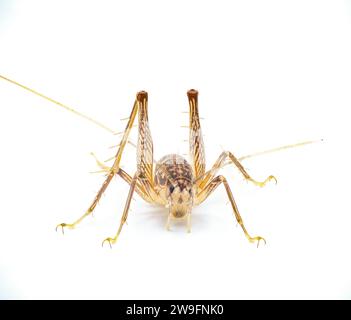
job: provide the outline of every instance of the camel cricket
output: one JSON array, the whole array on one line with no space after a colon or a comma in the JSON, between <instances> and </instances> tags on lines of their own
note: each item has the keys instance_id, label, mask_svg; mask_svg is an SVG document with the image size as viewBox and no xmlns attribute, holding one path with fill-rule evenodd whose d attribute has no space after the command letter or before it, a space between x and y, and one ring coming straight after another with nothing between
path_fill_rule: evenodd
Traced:
<instances>
[{"instance_id":1,"label":"camel cricket","mask_svg":"<svg viewBox=\"0 0 351 320\"><path fill-rule=\"evenodd\" d=\"M71 223L60 223L55 229L61 228L63 233L64 228L73 229L93 212L114 176L119 175L130 187L119 227L114 237L108 237L102 243L108 242L111 247L116 242L127 219L132 198L135 192L147 202L167 208L168 214L166 227L169 231L172 219L186 219L187 231L191 231L191 218L192 208L204 202L214 191L217 187L223 184L232 207L233 212L247 239L251 242L257 242L257 247L261 240L267 243L262 236L252 236L248 233L240 214L232 192L226 178L222 175L218 175L219 169L226 165L231 164L237 167L245 179L260 187L265 186L268 181L277 181L275 177L271 175L261 182L254 180L247 172L240 162L250 157L308 144L316 141L309 141L277 148L237 158L234 154L228 151L223 151L211 168L206 171L205 153L198 108L198 92L192 89L187 92L189 104L189 151L190 159L188 160L177 154L171 154L163 156L154 166L153 147L153 141L149 125L148 110L148 94L144 91L138 92L125 129L112 165L111 168L95 158L97 163L106 174L106 178L91 204L83 215ZM137 148L137 167L132 174L125 172L120 166L121 159L131 130L137 120L138 135ZM0 78L31 92L92 122L110 132L114 131L95 120L65 105L15 81L0 75Z\"/></svg>"}]
</instances>

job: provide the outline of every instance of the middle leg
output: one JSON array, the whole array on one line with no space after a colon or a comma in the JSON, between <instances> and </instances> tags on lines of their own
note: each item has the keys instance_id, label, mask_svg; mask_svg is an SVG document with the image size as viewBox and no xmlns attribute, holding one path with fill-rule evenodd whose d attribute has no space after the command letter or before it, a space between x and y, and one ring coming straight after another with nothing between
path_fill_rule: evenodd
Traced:
<instances>
[{"instance_id":1,"label":"middle leg","mask_svg":"<svg viewBox=\"0 0 351 320\"><path fill-rule=\"evenodd\" d=\"M246 180L251 182L258 186L262 187L266 185L267 182L274 180L277 184L277 180L272 174L263 181L257 181L251 177L245 169L237 158L232 153L228 151L223 151L211 169L205 173L200 177L196 181L200 189L202 188L210 181L215 177L219 169L223 167L228 164L234 164L239 170Z\"/></svg>"},{"instance_id":2,"label":"middle leg","mask_svg":"<svg viewBox=\"0 0 351 320\"><path fill-rule=\"evenodd\" d=\"M143 185L138 181L137 182L135 188L135 190L139 196L145 200L147 202L152 203L152 200ZM124 181L131 185L133 178L125 171L121 168L120 167L118 171L116 174L120 176ZM102 170L98 172L110 172L111 168L107 166L96 157L94 153L91 153L95 160L97 164L101 169Z\"/></svg>"}]
</instances>

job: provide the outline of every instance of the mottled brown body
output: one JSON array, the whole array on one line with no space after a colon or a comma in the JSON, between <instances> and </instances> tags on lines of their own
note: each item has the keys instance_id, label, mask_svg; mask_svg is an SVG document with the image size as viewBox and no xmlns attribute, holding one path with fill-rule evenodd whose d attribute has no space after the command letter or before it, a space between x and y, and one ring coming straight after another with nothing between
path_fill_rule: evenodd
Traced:
<instances>
[{"instance_id":1,"label":"mottled brown body","mask_svg":"<svg viewBox=\"0 0 351 320\"><path fill-rule=\"evenodd\" d=\"M173 216L178 218L183 217L190 212L193 205L194 193L194 180L192 167L184 158L176 154L171 154L163 157L156 164L154 181L155 185L155 190L162 202L162 204L171 208L171 212Z\"/></svg>"}]
</instances>

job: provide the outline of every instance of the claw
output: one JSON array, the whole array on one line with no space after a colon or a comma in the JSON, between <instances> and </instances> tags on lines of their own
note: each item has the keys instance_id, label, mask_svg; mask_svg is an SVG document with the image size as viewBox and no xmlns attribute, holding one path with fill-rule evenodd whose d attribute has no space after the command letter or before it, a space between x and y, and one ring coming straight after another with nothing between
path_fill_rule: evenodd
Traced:
<instances>
[{"instance_id":1,"label":"claw","mask_svg":"<svg viewBox=\"0 0 351 320\"><path fill-rule=\"evenodd\" d=\"M277 179L272 175L271 175L262 182L257 181L251 178L247 179L248 180L255 184L256 186L263 187L267 184L266 183L272 180L276 181L275 182L276 185L277 183Z\"/></svg>"},{"instance_id":2,"label":"claw","mask_svg":"<svg viewBox=\"0 0 351 320\"><path fill-rule=\"evenodd\" d=\"M61 227L62 233L63 235L64 233L64 228L66 227L72 229L73 229L74 226L72 224L60 223L62 224L58 224L55 229L57 233L58 228Z\"/></svg>"},{"instance_id":3,"label":"claw","mask_svg":"<svg viewBox=\"0 0 351 320\"><path fill-rule=\"evenodd\" d=\"M110 237L106 238L104 241L103 239L102 246L103 247L104 247L104 243L107 242L108 242L111 249L112 249L112 244L114 244L116 242L117 238L111 238Z\"/></svg>"},{"instance_id":4,"label":"claw","mask_svg":"<svg viewBox=\"0 0 351 320\"><path fill-rule=\"evenodd\" d=\"M275 184L277 184L277 180L275 176L271 175L265 180L269 179L267 180L269 181L274 180L275 182Z\"/></svg>"},{"instance_id":5,"label":"claw","mask_svg":"<svg viewBox=\"0 0 351 320\"><path fill-rule=\"evenodd\" d=\"M259 246L259 244L262 239L263 241L266 246L266 240L262 237L258 236L256 237L251 238L248 240L252 243L256 241L257 241L257 249Z\"/></svg>"}]
</instances>

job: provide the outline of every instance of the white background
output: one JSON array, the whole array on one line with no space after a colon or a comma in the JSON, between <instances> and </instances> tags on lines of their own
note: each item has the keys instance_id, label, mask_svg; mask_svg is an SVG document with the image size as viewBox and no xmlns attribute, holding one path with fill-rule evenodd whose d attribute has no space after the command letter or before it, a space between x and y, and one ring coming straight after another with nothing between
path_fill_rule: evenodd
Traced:
<instances>
[{"instance_id":1,"label":"white background","mask_svg":"<svg viewBox=\"0 0 351 320\"><path fill-rule=\"evenodd\" d=\"M119 142L117 137L5 81L0 80L0 196L0 298L68 298L157 299L318 298L351 298L351 271L350 149L351 65L351 1L23 1L0 1L0 73L38 90L99 120L119 131L126 125L118 119L129 115L136 91L144 89L149 92L149 107L156 159L170 152L186 153L187 130L179 128L188 120L181 112L187 109L186 89L195 88L200 92L199 100L209 167L224 148L240 155L300 141L323 138L325 142L247 160L244 164L254 178L261 179L272 173L278 178L278 184L261 189L245 182L234 167L222 170L228 179L249 233L266 237L268 245L257 248L248 242L235 221L223 187L219 188L207 202L193 211L192 233L187 235L184 223L173 225L171 233L165 230L166 211L147 205L138 196L119 240L112 250L101 247L101 241L116 232L128 190L127 185L118 178L113 181L92 218L88 218L75 231L67 230L64 236L54 231L57 223L71 221L84 213L103 181L103 175L88 173L98 169L89 154L93 150L104 160L116 151L107 148ZM132 175L135 168L135 149L128 147L122 162Z\"/></svg>"}]
</instances>

